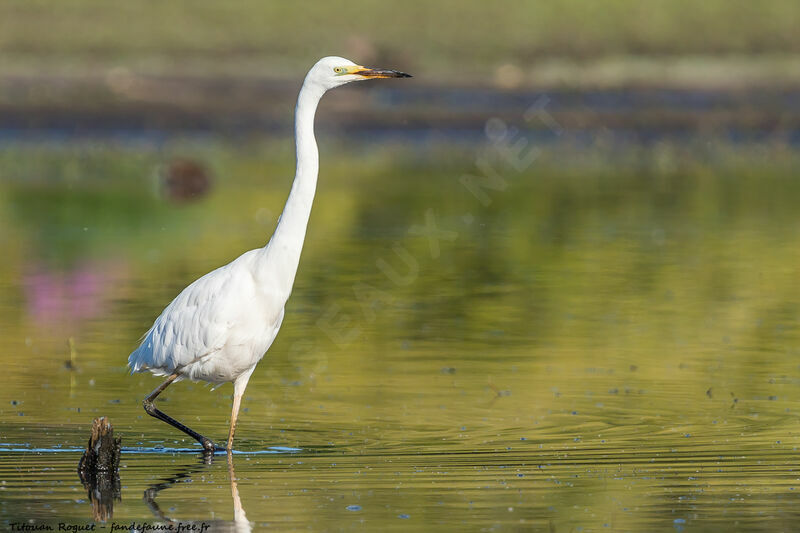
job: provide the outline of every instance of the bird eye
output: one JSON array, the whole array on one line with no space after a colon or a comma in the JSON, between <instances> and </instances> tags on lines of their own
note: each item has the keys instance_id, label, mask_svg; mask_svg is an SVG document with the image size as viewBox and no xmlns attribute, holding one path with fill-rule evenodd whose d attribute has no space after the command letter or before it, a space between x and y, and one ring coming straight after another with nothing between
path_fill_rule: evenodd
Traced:
<instances>
[{"instance_id":1,"label":"bird eye","mask_svg":"<svg viewBox=\"0 0 800 533\"><path fill-rule=\"evenodd\" d=\"M337 73L340 74L344 72L344 68L342 67L336 67L332 70Z\"/></svg>"}]
</instances>

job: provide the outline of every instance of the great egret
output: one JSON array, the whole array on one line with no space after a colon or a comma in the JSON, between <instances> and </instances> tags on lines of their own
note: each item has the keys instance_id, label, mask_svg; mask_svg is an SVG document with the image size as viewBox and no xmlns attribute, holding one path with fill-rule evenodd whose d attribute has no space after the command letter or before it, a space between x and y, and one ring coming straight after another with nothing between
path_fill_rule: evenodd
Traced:
<instances>
[{"instance_id":1,"label":"great egret","mask_svg":"<svg viewBox=\"0 0 800 533\"><path fill-rule=\"evenodd\" d=\"M232 262L205 275L186 287L163 311L143 338L140 346L129 355L128 364L133 372L148 370L158 376L169 377L142 401L145 411L196 439L206 451L222 450L210 440L170 417L155 407L154 400L172 383L185 378L218 384L232 382L234 391L227 450L231 450L241 399L250 377L277 335L284 316L284 306L292 290L315 192L318 173L318 151L313 130L314 115L319 101L327 90L352 82L374 78L405 78L411 75L393 70L367 68L340 57L325 57L317 62L309 71L300 90L295 111L296 173L289 195L274 233L265 247L246 252Z\"/></svg>"}]
</instances>

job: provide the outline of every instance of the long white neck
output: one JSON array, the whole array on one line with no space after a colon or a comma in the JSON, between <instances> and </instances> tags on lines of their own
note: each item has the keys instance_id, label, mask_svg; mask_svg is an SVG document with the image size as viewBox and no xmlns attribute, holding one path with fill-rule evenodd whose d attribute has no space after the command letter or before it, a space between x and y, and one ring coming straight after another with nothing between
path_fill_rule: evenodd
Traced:
<instances>
[{"instance_id":1,"label":"long white neck","mask_svg":"<svg viewBox=\"0 0 800 533\"><path fill-rule=\"evenodd\" d=\"M277 291L283 298L288 298L291 291L295 276L297 270L315 193L319 166L318 151L313 129L315 112L324 90L306 80L300 91L295 112L295 131L297 164L295 177L288 197L274 234L264 249L263 261L260 273L269 275L273 291Z\"/></svg>"}]
</instances>

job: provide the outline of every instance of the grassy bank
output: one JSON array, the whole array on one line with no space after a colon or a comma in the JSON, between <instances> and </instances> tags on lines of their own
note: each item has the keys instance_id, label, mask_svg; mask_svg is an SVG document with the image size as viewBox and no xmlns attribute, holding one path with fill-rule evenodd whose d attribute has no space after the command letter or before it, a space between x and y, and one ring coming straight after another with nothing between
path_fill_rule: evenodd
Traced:
<instances>
[{"instance_id":1,"label":"grassy bank","mask_svg":"<svg viewBox=\"0 0 800 533\"><path fill-rule=\"evenodd\" d=\"M800 51L796 29L800 20L800 3L780 0L759 3L713 0L699 4L686 0L643 2L620 0L597 3L586 0L487 3L474 0L464 2L411 0L401 5L370 1L326 3L318 2L302 9L291 3L250 1L227 3L208 1L110 3L99 0L54 1L10 0L0 3L0 54L5 72L46 71L50 73L94 72L123 67L139 72L251 75L279 77L299 77L320 54L342 54L370 63L388 64L439 80L495 81L501 84L522 83L543 77L580 84L582 71L588 65L588 80L605 82L641 76L641 57L663 71L706 80L711 72L702 65L719 60L729 62L721 75L725 81L738 71L747 79L772 75L785 78ZM675 67L675 58L694 58Z\"/></svg>"}]
</instances>

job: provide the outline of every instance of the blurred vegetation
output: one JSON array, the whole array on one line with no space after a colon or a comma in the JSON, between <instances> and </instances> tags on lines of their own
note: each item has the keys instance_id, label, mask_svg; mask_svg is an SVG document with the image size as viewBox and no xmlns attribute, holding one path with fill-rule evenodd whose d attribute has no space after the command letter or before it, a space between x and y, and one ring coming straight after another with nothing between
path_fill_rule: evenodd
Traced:
<instances>
[{"instance_id":1,"label":"blurred vegetation","mask_svg":"<svg viewBox=\"0 0 800 533\"><path fill-rule=\"evenodd\" d=\"M42 0L6 0L0 4L0 55L6 72L87 73L122 67L139 72L209 75L229 74L295 78L302 75L312 61L325 54L344 55L365 63L375 62L405 69L440 83L456 80L478 82L519 75L525 80L533 74L567 78L581 75L576 69L589 63L591 77L627 76L631 68L620 57L645 57L661 62L664 58L695 57L693 61L661 64L674 75L689 72L701 77L712 74L702 56L727 61L726 69L716 69L717 76L738 68L749 76L769 73L779 76L800 52L800 4L792 0L770 0L763 2L715 0L700 3L689 0L613 0L602 2L584 0L508 1L504 2L411 0L400 5L376 1L315 2L303 10L291 3L250 0L223 4L212 0L161 2L111 3L100 0L57 2ZM746 57L758 57L754 66ZM649 76L659 73L650 67Z\"/></svg>"},{"instance_id":2,"label":"blurred vegetation","mask_svg":"<svg viewBox=\"0 0 800 533\"><path fill-rule=\"evenodd\" d=\"M573 351L572 364L591 364L601 350L610 359L625 357L661 376L660 358L669 356L679 343L689 343L695 352L718 351L722 337L738 346L792 353L800 300L793 268L798 262L800 184L793 178L798 156L780 146L748 149L704 145L693 147L666 144L649 150L626 149L625 156L589 148L578 156L554 147L543 151L532 168L520 173L497 162L507 180L507 191L489 191L492 202L485 206L458 182L465 173L476 174L472 156L455 147L426 162L393 150L364 156L348 151L335 155L322 150L324 166L292 309L270 361L287 358L329 307L336 306L360 327L359 349L340 353L344 367L365 367L359 357L386 350L405 339L467 359L489 349L538 360ZM175 143L151 152L112 147L107 151L84 151L79 145L65 148L17 147L0 150L3 178L0 218L5 224L3 278L20 280L34 265L52 272L70 272L84 262L112 259L125 265L108 297L129 302L69 330L51 330L55 350L68 336L105 347L91 356L121 369L125 355L161 308L187 283L250 248L262 246L270 234L288 189L292 155L282 146L266 149L261 143L196 145ZM176 154L201 158L216 174L211 195L187 207L171 204L156 194L159 162ZM408 285L394 285L374 262L379 257L403 271L391 243L401 243L419 264L420 274ZM427 240L407 232L424 223L426 210L432 209L441 228L456 232L457 238L440 241L441 257L432 257ZM34 322L6 334L10 368L26 337L43 335ZM387 310L373 315L352 291L359 280L379 290L375 304ZM24 324L36 318L14 305L1 308L3 324ZM375 379L368 372L351 378L356 381ZM5 286L4 291L24 290L24 284ZM25 301L25 295L16 293L9 301ZM323 331L313 342L327 342ZM118 335L109 339L107 325Z\"/></svg>"}]
</instances>

